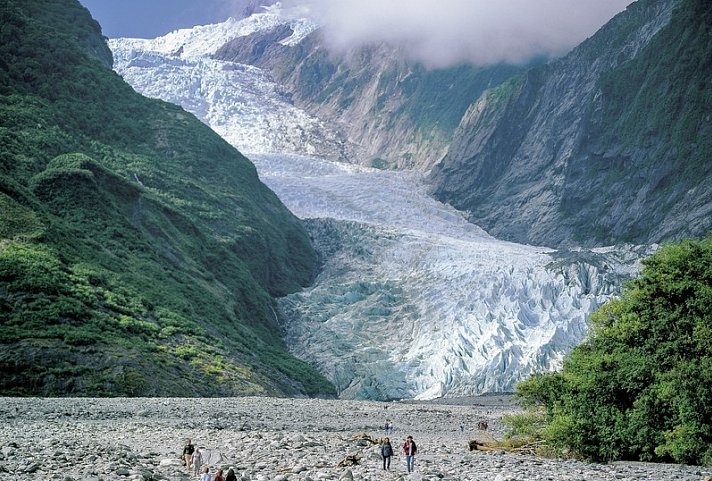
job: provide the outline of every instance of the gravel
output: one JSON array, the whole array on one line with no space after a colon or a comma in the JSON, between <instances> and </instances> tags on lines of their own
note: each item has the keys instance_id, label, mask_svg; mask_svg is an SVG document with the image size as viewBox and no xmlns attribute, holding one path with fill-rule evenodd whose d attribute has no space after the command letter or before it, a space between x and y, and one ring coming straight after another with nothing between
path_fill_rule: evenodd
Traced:
<instances>
[{"instance_id":1,"label":"gravel","mask_svg":"<svg viewBox=\"0 0 712 481\"><path fill-rule=\"evenodd\" d=\"M499 452L469 451L469 440L484 441L504 435L500 416L518 409L508 396L488 396L446 403L388 402L262 398L255 397L220 399L147 398L137 399L2 398L0 404L0 481L36 479L67 481L197 480L182 465L179 456L186 438L191 438L203 451L213 474L217 468L234 468L242 481L322 481L335 480L522 481L541 480L574 481L703 480L712 475L712 468L680 465L624 462L597 464ZM389 472L382 470L379 447L364 439L385 437L382 427L387 418L394 423L394 432L390 436L396 453ZM412 435L419 448L414 474L407 474L400 446L407 435ZM489 428L482 432L475 427L480 420L486 420ZM357 459L356 465L338 466L344 459Z\"/></svg>"}]
</instances>

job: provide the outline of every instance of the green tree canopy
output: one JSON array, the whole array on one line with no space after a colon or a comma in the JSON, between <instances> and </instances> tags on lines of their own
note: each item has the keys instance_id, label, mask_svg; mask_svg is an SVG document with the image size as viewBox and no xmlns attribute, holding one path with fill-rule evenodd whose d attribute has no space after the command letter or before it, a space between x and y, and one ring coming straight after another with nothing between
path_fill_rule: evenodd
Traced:
<instances>
[{"instance_id":1,"label":"green tree canopy","mask_svg":"<svg viewBox=\"0 0 712 481\"><path fill-rule=\"evenodd\" d=\"M537 375L519 385L517 391L528 405L544 405L548 423L544 435L552 446L584 458L600 461L623 459L651 461L672 461L691 464L712 464L712 234L703 240L688 240L664 246L646 261L639 277L626 285L621 296L598 309L591 317L591 331L588 339L568 356L561 372Z\"/></svg>"}]
</instances>

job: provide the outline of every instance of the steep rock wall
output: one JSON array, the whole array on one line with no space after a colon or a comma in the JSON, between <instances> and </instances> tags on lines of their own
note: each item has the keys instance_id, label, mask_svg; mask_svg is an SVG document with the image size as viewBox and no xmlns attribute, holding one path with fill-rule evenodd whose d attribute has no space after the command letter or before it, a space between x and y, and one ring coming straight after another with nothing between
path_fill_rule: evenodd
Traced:
<instances>
[{"instance_id":1,"label":"steep rock wall","mask_svg":"<svg viewBox=\"0 0 712 481\"><path fill-rule=\"evenodd\" d=\"M293 33L287 24L274 29L236 38L217 51L215 58L254 65L266 69L292 94L295 104L321 119L332 122L346 134L355 147L353 156L374 167L427 169L444 155L454 130L467 107L487 88L501 83L523 68L503 65L480 68L464 65L447 69L427 70L421 65L408 62L402 52L385 45L377 45L353 50L343 54L332 54L325 48L318 29L299 43L292 45L285 42Z\"/></svg>"},{"instance_id":2,"label":"steep rock wall","mask_svg":"<svg viewBox=\"0 0 712 481\"><path fill-rule=\"evenodd\" d=\"M470 220L499 238L541 245L602 245L620 242L650 243L683 236L702 235L711 227L712 175L710 168L710 83L706 80L712 72L709 59L709 7L698 1L638 1L565 57L533 69L501 86L485 93L466 113L443 160L431 172L434 196L468 212Z\"/></svg>"}]
</instances>

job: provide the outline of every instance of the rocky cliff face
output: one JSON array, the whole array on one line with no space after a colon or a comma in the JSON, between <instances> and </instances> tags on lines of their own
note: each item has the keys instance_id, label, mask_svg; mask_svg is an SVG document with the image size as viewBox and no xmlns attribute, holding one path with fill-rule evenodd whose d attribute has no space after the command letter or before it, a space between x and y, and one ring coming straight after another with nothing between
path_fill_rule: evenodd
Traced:
<instances>
[{"instance_id":1,"label":"rocky cliff face","mask_svg":"<svg viewBox=\"0 0 712 481\"><path fill-rule=\"evenodd\" d=\"M296 105L344 132L356 147L355 156L370 166L427 169L444 155L455 128L466 109L486 88L497 85L523 69L519 67L501 65L484 68L461 66L447 69L427 70L421 65L408 62L402 52L384 45L375 45L338 55L329 53L324 46L318 29L298 43L290 43L293 32L289 25L281 25L274 28L235 38L217 51L215 58L258 66L268 71L290 92Z\"/></svg>"},{"instance_id":2,"label":"rocky cliff face","mask_svg":"<svg viewBox=\"0 0 712 481\"><path fill-rule=\"evenodd\" d=\"M446 156L431 172L434 196L468 212L470 220L500 238L541 245L601 245L624 241L640 243L656 242L684 236L703 235L712 225L712 173L709 160L712 131L710 124L711 63L709 58L710 14L704 2L672 0L638 1L565 57L531 70L484 94L465 114Z\"/></svg>"}]
</instances>

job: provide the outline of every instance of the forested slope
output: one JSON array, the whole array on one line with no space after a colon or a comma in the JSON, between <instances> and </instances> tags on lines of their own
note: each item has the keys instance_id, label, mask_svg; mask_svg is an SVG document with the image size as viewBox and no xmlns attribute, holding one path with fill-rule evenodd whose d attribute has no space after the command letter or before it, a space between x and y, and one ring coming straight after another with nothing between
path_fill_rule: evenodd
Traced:
<instances>
[{"instance_id":1,"label":"forested slope","mask_svg":"<svg viewBox=\"0 0 712 481\"><path fill-rule=\"evenodd\" d=\"M206 126L177 106L141 97L110 69L112 59L97 24L76 0L4 0L0 5L0 258L0 394L75 395L140 395L329 394L333 388L308 366L289 355L280 337L272 296L286 294L310 282L315 270L315 255L301 224L259 180L253 165Z\"/></svg>"}]
</instances>

